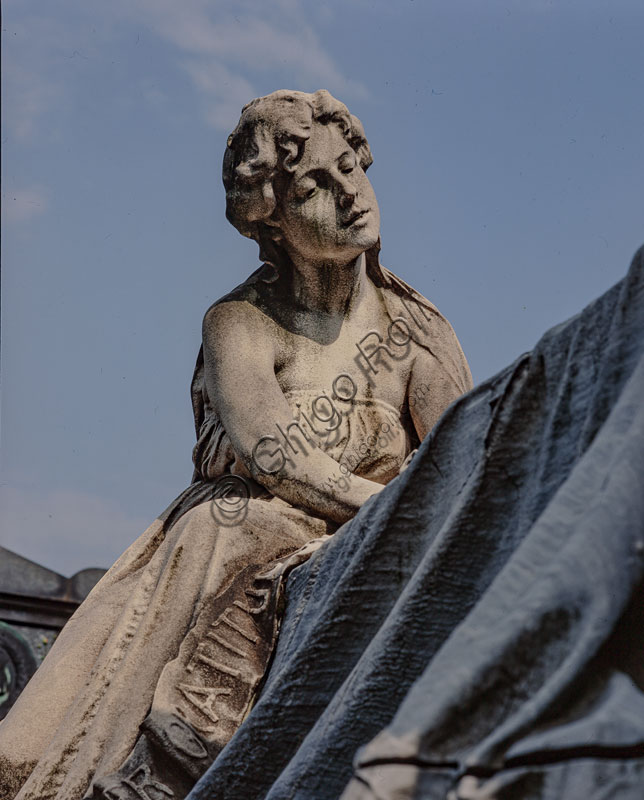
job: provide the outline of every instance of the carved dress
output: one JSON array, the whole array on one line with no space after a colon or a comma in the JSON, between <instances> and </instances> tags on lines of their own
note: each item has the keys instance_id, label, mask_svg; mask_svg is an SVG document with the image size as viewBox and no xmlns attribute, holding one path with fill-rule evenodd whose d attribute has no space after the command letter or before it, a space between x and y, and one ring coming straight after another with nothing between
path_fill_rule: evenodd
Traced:
<instances>
[{"instance_id":1,"label":"carved dress","mask_svg":"<svg viewBox=\"0 0 644 800\"><path fill-rule=\"evenodd\" d=\"M282 581L288 569L306 559L339 526L257 488L230 516L216 488L221 478L237 471L238 459L206 393L201 352L192 385L197 437L194 481L114 564L67 623L42 665L0 727L0 798L79 800L85 795L112 798L184 796L240 725L257 695L277 634ZM341 423L331 432L315 424L310 404L321 392L291 391L285 396L303 429L347 471L384 484L395 477L408 454L417 443L407 412L370 397L335 402ZM435 356L437 383L452 386L451 397L440 400L444 406L471 387L470 371L451 327L431 304L379 265L369 270L391 317L416 315L426 329L413 337Z\"/></svg>"}]
</instances>

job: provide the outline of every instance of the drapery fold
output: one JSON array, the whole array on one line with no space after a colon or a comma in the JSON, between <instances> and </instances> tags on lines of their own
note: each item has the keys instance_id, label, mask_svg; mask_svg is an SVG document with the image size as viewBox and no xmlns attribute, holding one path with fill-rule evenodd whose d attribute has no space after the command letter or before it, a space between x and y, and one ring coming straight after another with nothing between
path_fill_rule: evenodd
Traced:
<instances>
[{"instance_id":1,"label":"drapery fold","mask_svg":"<svg viewBox=\"0 0 644 800\"><path fill-rule=\"evenodd\" d=\"M644 777L644 633L642 609L644 572L644 250L638 251L625 278L578 315L547 332L533 350L453 404L423 443L409 468L369 502L306 563L291 574L287 589L287 607L272 668L253 712L190 795L191 799L397 800L453 797L591 800L640 798Z\"/></svg>"}]
</instances>

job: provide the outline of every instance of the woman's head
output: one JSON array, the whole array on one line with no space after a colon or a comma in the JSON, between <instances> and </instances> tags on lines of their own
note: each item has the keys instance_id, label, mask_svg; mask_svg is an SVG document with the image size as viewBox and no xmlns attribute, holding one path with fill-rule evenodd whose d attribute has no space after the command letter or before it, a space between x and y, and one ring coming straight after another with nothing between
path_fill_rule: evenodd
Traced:
<instances>
[{"instance_id":1,"label":"woman's head","mask_svg":"<svg viewBox=\"0 0 644 800\"><path fill-rule=\"evenodd\" d=\"M223 177L227 195L227 218L243 234L259 242L261 259L275 263L280 262L286 252L307 258L315 254L321 258L330 257L336 252L359 253L374 245L379 237L379 214L372 188L364 172L373 161L360 121L350 114L345 106L324 90L311 94L281 90L253 101L244 107L239 123L229 138L223 164Z\"/></svg>"}]
</instances>

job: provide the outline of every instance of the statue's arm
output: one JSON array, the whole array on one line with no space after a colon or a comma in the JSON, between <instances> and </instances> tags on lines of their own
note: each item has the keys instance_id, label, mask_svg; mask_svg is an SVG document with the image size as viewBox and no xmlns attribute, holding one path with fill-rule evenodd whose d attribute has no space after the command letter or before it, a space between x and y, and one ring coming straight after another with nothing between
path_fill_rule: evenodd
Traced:
<instances>
[{"instance_id":1,"label":"statue's arm","mask_svg":"<svg viewBox=\"0 0 644 800\"><path fill-rule=\"evenodd\" d=\"M204 320L203 333L205 379L207 391L234 449L254 479L264 486L273 494L292 504L308 508L314 513L341 523L351 518L368 498L383 488L380 484L355 476L343 476L336 461L312 443L305 448L297 446L298 438L291 410L275 376L275 345L257 311L245 302L227 302L211 307ZM261 468L264 458L258 458L258 444L261 440L268 450L277 454L273 461L281 467L273 473ZM292 438L297 454L286 443L278 431L287 431L291 424ZM280 465L280 450L286 457Z\"/></svg>"}]
</instances>

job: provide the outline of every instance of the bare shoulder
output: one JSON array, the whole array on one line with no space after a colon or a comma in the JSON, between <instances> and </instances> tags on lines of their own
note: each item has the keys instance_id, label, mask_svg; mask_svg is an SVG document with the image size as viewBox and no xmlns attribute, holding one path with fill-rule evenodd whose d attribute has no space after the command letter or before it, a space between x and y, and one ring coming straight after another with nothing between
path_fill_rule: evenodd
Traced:
<instances>
[{"instance_id":1,"label":"bare shoulder","mask_svg":"<svg viewBox=\"0 0 644 800\"><path fill-rule=\"evenodd\" d=\"M273 338L265 317L258 308L246 300L229 300L213 304L204 315L202 331L204 345L211 349L228 348L232 341L237 350L242 349L247 353L251 352L250 348L260 350L272 349L269 345Z\"/></svg>"},{"instance_id":2,"label":"bare shoulder","mask_svg":"<svg viewBox=\"0 0 644 800\"><path fill-rule=\"evenodd\" d=\"M257 279L260 269L241 284L211 305L204 315L202 331L205 342L228 341L231 337L248 339L259 336L266 337L269 332L269 325L265 315L260 309L258 300L261 294Z\"/></svg>"}]
</instances>

